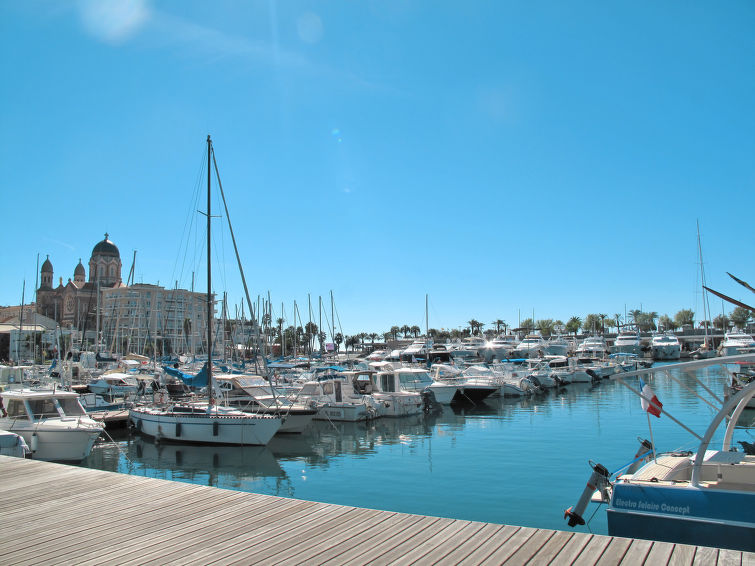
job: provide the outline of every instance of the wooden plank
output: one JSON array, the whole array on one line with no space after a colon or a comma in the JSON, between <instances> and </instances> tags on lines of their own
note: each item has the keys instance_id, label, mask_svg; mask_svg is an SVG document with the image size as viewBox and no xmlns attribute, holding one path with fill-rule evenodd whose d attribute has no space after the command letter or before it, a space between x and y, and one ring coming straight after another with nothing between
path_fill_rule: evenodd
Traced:
<instances>
[{"instance_id":1,"label":"wooden plank","mask_svg":"<svg viewBox=\"0 0 755 566\"><path fill-rule=\"evenodd\" d=\"M729 549L719 549L718 558L718 566L741 566L742 562L742 552Z\"/></svg>"},{"instance_id":2,"label":"wooden plank","mask_svg":"<svg viewBox=\"0 0 755 566\"><path fill-rule=\"evenodd\" d=\"M359 512L354 508L349 508L338 506L330 506L320 514L312 518L304 525L291 526L286 530L278 533L273 537L268 537L264 540L260 541L252 547L241 546L236 548L236 555L232 560L224 561L223 564L248 564L251 559L262 562L285 552L294 547L304 538L317 537L328 531L339 531L342 525L347 524L351 514Z\"/></svg>"},{"instance_id":3,"label":"wooden plank","mask_svg":"<svg viewBox=\"0 0 755 566\"><path fill-rule=\"evenodd\" d=\"M459 551L463 552L466 547L466 555L476 548L480 544L479 533L488 525L478 522L472 522L452 536L449 536L433 549L421 558L413 563L420 562L424 564L433 563L450 563L449 554Z\"/></svg>"},{"instance_id":4,"label":"wooden plank","mask_svg":"<svg viewBox=\"0 0 755 566\"><path fill-rule=\"evenodd\" d=\"M698 566L707 566L716 565L718 557L718 549L707 547L697 547L694 555L693 565Z\"/></svg>"},{"instance_id":5,"label":"wooden plank","mask_svg":"<svg viewBox=\"0 0 755 566\"><path fill-rule=\"evenodd\" d=\"M187 517L180 517L165 528L152 531L117 548L112 559L125 563L143 563L153 560L160 560L167 555L171 555L180 551L184 552L196 545L202 545L206 547L223 539L229 530L248 529L248 523L254 522L247 519L251 513L255 521L264 521L273 516L286 516L286 511L292 508L306 509L310 507L307 502L291 500L290 505L273 508L266 508L264 501L260 508L237 504L221 507L187 522ZM103 562L97 553L83 557L94 564Z\"/></svg>"},{"instance_id":6,"label":"wooden plank","mask_svg":"<svg viewBox=\"0 0 755 566\"><path fill-rule=\"evenodd\" d=\"M645 560L648 565L657 564L669 564L674 551L675 545L672 543L657 541L651 541L652 545Z\"/></svg>"},{"instance_id":7,"label":"wooden plank","mask_svg":"<svg viewBox=\"0 0 755 566\"><path fill-rule=\"evenodd\" d=\"M518 549L506 559L506 564L513 566L522 566L528 563L536 557L540 560L539 553L543 546L555 535L556 531L538 529L535 533L522 543Z\"/></svg>"},{"instance_id":8,"label":"wooden plank","mask_svg":"<svg viewBox=\"0 0 755 566\"><path fill-rule=\"evenodd\" d=\"M468 538L462 534L469 527L474 524L470 521L455 520L443 528L438 530L423 542L421 544L413 545L404 551L396 562L403 564L413 564L420 561L425 562L433 562L426 557L440 548L443 555L448 551L443 551L441 547L450 540L454 545L458 544L453 542L461 532L464 539Z\"/></svg>"},{"instance_id":9,"label":"wooden plank","mask_svg":"<svg viewBox=\"0 0 755 566\"><path fill-rule=\"evenodd\" d=\"M615 566L621 563L633 542L633 539L630 539L622 537L608 537L610 540L608 545L596 563L600 566Z\"/></svg>"},{"instance_id":10,"label":"wooden plank","mask_svg":"<svg viewBox=\"0 0 755 566\"><path fill-rule=\"evenodd\" d=\"M329 564L348 564L353 562L356 557L364 553L366 548L383 544L398 532L411 529L415 525L421 522L423 517L416 515L402 515L396 514L384 523L372 526L360 538L335 547L315 558L313 562L308 562L311 566Z\"/></svg>"},{"instance_id":11,"label":"wooden plank","mask_svg":"<svg viewBox=\"0 0 755 566\"><path fill-rule=\"evenodd\" d=\"M502 529L498 530L495 534L485 541L458 563L461 564L475 565L485 563L491 554L495 552L500 546L505 544L521 527L505 525Z\"/></svg>"},{"instance_id":12,"label":"wooden plank","mask_svg":"<svg viewBox=\"0 0 755 566\"><path fill-rule=\"evenodd\" d=\"M263 517L261 521L257 520L257 528L252 529L246 524L238 525L229 531L228 524L220 525L220 531L213 527L202 532L203 537L193 537L188 540L178 541L182 543L171 549L171 555L185 564L192 561L201 554L203 564L209 564L213 559L218 560L222 559L221 553L238 552L239 544L249 539L260 540L267 540L276 533L288 531L292 525L303 523L328 509L320 503L297 501L296 511L290 511L282 506L270 509L270 515L274 518ZM165 550L161 543L155 551L142 555L138 563L143 564L160 564Z\"/></svg>"},{"instance_id":13,"label":"wooden plank","mask_svg":"<svg viewBox=\"0 0 755 566\"><path fill-rule=\"evenodd\" d=\"M338 532L329 532L324 540L316 541L312 544L302 544L298 545L282 559L278 558L276 563L284 566L306 562L311 565L320 562L329 552L335 549L343 551L346 547L350 548L354 545L370 540L366 533L371 531L378 532L382 526L390 524L389 520L396 516L397 513L372 510L365 510L369 511L350 527Z\"/></svg>"},{"instance_id":14,"label":"wooden plank","mask_svg":"<svg viewBox=\"0 0 755 566\"><path fill-rule=\"evenodd\" d=\"M497 537L499 532L506 527L504 525L484 523L481 529L471 536L464 544L459 546L448 554L443 557L442 563L451 564L455 564L466 558L475 551L483 544L492 538Z\"/></svg>"},{"instance_id":15,"label":"wooden plank","mask_svg":"<svg viewBox=\"0 0 755 566\"><path fill-rule=\"evenodd\" d=\"M432 538L438 536L445 536L444 532L450 532L454 523L453 519L437 518L433 519L428 517L424 523L424 528L417 532L412 536L406 538L405 533L397 533L397 536L393 537L380 548L371 549L371 552L358 558L360 564L369 555L369 564L395 564L413 549L423 545Z\"/></svg>"},{"instance_id":16,"label":"wooden plank","mask_svg":"<svg viewBox=\"0 0 755 566\"><path fill-rule=\"evenodd\" d=\"M669 566L690 566L693 564L696 548L693 546L677 544L674 547L672 554L668 562Z\"/></svg>"},{"instance_id":17,"label":"wooden plank","mask_svg":"<svg viewBox=\"0 0 755 566\"><path fill-rule=\"evenodd\" d=\"M310 557L318 553L318 548L326 550L344 541L357 536L364 532L368 527L365 521L371 518L375 519L373 510L362 509L358 512L349 514L339 526L330 525L319 533L308 534L303 538L297 537L289 548L280 548L281 552L277 552L267 557L261 557L260 553L254 552L255 562L258 566L272 565L279 565L309 563ZM236 561L235 557L231 560L221 562L217 564L231 564Z\"/></svg>"},{"instance_id":18,"label":"wooden plank","mask_svg":"<svg viewBox=\"0 0 755 566\"><path fill-rule=\"evenodd\" d=\"M596 564L608 546L612 538L610 537L599 535L592 535L589 541L577 557L578 563L581 565L589 565Z\"/></svg>"},{"instance_id":19,"label":"wooden plank","mask_svg":"<svg viewBox=\"0 0 755 566\"><path fill-rule=\"evenodd\" d=\"M538 529L527 527L522 527L502 545L497 548L487 559L488 562L492 561L493 563L502 564L508 560L514 554L528 541L538 532Z\"/></svg>"},{"instance_id":20,"label":"wooden plank","mask_svg":"<svg viewBox=\"0 0 755 566\"><path fill-rule=\"evenodd\" d=\"M551 563L561 552L573 537L576 534L572 531L555 531L554 535L543 546L537 554L536 562L543 564Z\"/></svg>"},{"instance_id":21,"label":"wooden plank","mask_svg":"<svg viewBox=\"0 0 755 566\"><path fill-rule=\"evenodd\" d=\"M385 563L381 556L387 552L410 539L419 538L427 531L436 528L441 522L440 518L434 517L419 517L419 520L407 527L402 529L391 529L390 536L379 544L370 544L360 548L358 553L351 553L348 557L347 563L354 565L363 564L376 564Z\"/></svg>"}]
</instances>

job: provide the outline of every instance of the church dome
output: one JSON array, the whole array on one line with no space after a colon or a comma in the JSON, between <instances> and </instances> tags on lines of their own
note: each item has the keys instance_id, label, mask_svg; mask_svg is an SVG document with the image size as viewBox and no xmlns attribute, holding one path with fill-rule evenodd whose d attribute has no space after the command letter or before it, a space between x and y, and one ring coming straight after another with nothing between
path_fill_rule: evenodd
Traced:
<instances>
[{"instance_id":1,"label":"church dome","mask_svg":"<svg viewBox=\"0 0 755 566\"><path fill-rule=\"evenodd\" d=\"M48 255L47 258L42 265L41 270L42 273L51 273L53 272L53 268L52 264L49 259Z\"/></svg>"},{"instance_id":2,"label":"church dome","mask_svg":"<svg viewBox=\"0 0 755 566\"><path fill-rule=\"evenodd\" d=\"M80 276L83 278L86 274L85 269L80 259L78 264L75 269L74 274L75 277Z\"/></svg>"},{"instance_id":3,"label":"church dome","mask_svg":"<svg viewBox=\"0 0 755 566\"><path fill-rule=\"evenodd\" d=\"M108 235L109 234L105 233L105 239L96 244L93 250L92 255L93 256L97 255L102 256L108 256L120 258L120 254L118 249L113 242L108 239Z\"/></svg>"}]
</instances>

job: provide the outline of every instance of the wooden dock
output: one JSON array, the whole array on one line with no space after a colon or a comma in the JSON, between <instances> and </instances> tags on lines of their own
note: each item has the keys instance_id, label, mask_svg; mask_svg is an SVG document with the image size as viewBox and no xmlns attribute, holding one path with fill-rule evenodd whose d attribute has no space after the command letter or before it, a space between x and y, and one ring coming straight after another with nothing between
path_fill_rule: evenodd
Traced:
<instances>
[{"instance_id":1,"label":"wooden dock","mask_svg":"<svg viewBox=\"0 0 755 566\"><path fill-rule=\"evenodd\" d=\"M248 493L0 456L0 564L158 564L310 564L550 564L609 565L614 564L681 565L755 565L755 553L728 550L432 517L342 506Z\"/></svg>"}]
</instances>

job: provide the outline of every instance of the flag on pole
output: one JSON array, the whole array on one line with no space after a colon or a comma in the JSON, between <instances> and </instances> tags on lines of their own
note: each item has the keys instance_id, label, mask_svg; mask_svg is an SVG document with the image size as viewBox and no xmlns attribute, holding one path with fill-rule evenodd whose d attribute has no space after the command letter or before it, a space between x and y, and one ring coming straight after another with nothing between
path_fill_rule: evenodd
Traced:
<instances>
[{"instance_id":1,"label":"flag on pole","mask_svg":"<svg viewBox=\"0 0 755 566\"><path fill-rule=\"evenodd\" d=\"M660 402L649 384L645 383L641 377L639 379L639 384L642 397L641 400L641 405L643 410L659 418L661 414L662 403Z\"/></svg>"}]
</instances>

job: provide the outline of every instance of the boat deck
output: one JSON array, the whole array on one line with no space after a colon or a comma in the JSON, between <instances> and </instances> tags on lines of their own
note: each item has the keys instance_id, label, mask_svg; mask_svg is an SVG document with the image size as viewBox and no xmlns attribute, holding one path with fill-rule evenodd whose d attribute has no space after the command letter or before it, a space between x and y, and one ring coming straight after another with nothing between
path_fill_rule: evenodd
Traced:
<instances>
[{"instance_id":1,"label":"boat deck","mask_svg":"<svg viewBox=\"0 0 755 566\"><path fill-rule=\"evenodd\" d=\"M29 460L0 456L0 498L3 510L0 525L0 555L4 564L253 564L550 564L591 564L755 565L755 553L560 531L475 522L350 507L255 494Z\"/></svg>"}]
</instances>

